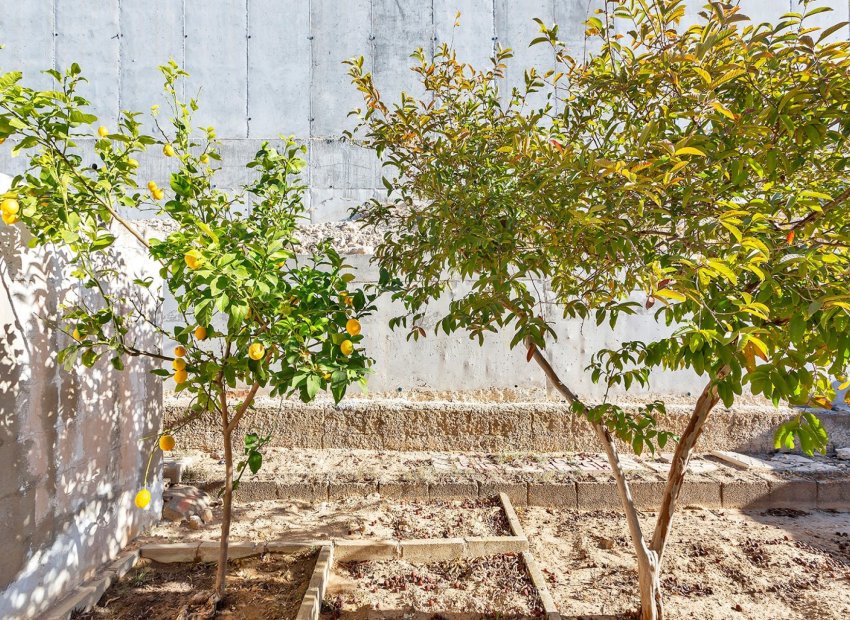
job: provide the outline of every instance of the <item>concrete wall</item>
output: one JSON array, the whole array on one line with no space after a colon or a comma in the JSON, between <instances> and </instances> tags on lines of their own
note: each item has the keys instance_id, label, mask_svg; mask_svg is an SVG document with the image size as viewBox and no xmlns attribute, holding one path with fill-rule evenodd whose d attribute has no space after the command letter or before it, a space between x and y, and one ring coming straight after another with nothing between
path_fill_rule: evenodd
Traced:
<instances>
[{"instance_id":1,"label":"concrete wall","mask_svg":"<svg viewBox=\"0 0 850 620\"><path fill-rule=\"evenodd\" d=\"M548 66L552 55L542 46L527 48L536 30L533 17L560 24L560 35L579 56L587 50L582 23L604 0L276 0L0 0L0 64L2 70L22 69L27 83L46 86L50 79L38 72L49 67L63 68L76 60L90 81L83 90L106 125L113 125L120 109L147 111L151 104L160 102L160 76L156 68L172 57L193 74L186 88L191 95L200 90L199 122L214 124L225 141L224 156L233 166L221 183L232 186L243 178L242 164L262 140L292 133L309 146L309 202L314 222L344 220L350 206L383 193L379 167L372 154L339 140L343 130L352 126L346 114L363 102L349 82L342 60L362 54L383 92L390 96L413 86L409 54L418 45L430 51L437 42L452 41L465 61L483 64L496 44L514 48L517 54L508 71L505 86L519 85L527 65ZM799 7L799 0L740 0L746 14L759 21L775 20L783 13ZM142 160L142 178L151 178L162 184L167 172L160 157ZM816 17L822 23L848 20L848 0L823 0L836 11ZM0 169L15 172L20 162L9 158L9 149L0 149ZM689 20L693 20L705 0L690 0ZM458 9L462 12L460 28L453 27ZM834 36L847 36L847 29Z\"/></svg>"},{"instance_id":2,"label":"concrete wall","mask_svg":"<svg viewBox=\"0 0 850 620\"><path fill-rule=\"evenodd\" d=\"M69 277L62 255L48 250L26 249L26 233L21 226L0 226L0 522L4 538L0 560L0 618L38 618L49 604L90 575L100 565L113 558L138 532L158 517L161 502L158 498L148 511L137 510L133 505L134 495L141 486L147 459L153 448L162 417L162 383L148 372L152 366L147 360L130 361L123 372L114 371L105 359L92 368L66 372L56 365L56 352L67 345L68 337L48 327L43 320L59 316L58 305L81 293L79 281ZM121 237L117 245L125 247L112 258L118 270L132 277L157 274L141 253L130 249L132 241ZM156 346L158 339L142 327L134 333L142 346ZM153 460L153 491L160 488L158 461ZM0 192L9 187L7 178Z\"/></svg>"}]
</instances>

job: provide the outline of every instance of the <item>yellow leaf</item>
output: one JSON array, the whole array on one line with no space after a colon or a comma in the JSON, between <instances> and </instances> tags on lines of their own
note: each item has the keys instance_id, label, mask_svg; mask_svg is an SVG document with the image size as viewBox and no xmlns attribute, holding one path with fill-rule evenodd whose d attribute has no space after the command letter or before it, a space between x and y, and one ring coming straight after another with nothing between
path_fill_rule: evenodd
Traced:
<instances>
[{"instance_id":1,"label":"yellow leaf","mask_svg":"<svg viewBox=\"0 0 850 620\"><path fill-rule=\"evenodd\" d=\"M704 152L696 148L692 147L683 147L676 150L674 154L678 156L681 155L686 155L705 156Z\"/></svg>"},{"instance_id":2,"label":"yellow leaf","mask_svg":"<svg viewBox=\"0 0 850 620\"><path fill-rule=\"evenodd\" d=\"M736 68L729 71L711 84L711 89L715 88L720 85L736 78L746 73L746 70L740 68Z\"/></svg>"},{"instance_id":3,"label":"yellow leaf","mask_svg":"<svg viewBox=\"0 0 850 620\"><path fill-rule=\"evenodd\" d=\"M219 238L205 222L198 221L197 226L204 232L216 243L219 243Z\"/></svg>"},{"instance_id":4,"label":"yellow leaf","mask_svg":"<svg viewBox=\"0 0 850 620\"><path fill-rule=\"evenodd\" d=\"M725 227L735 238L738 242L742 242L742 234L741 230L732 224L727 221L720 220L721 225Z\"/></svg>"},{"instance_id":5,"label":"yellow leaf","mask_svg":"<svg viewBox=\"0 0 850 620\"><path fill-rule=\"evenodd\" d=\"M767 360L768 348L766 344L760 339L755 336L749 334L746 336L747 340L747 347L751 344L755 346L754 354L762 359L766 361Z\"/></svg>"},{"instance_id":6,"label":"yellow leaf","mask_svg":"<svg viewBox=\"0 0 850 620\"><path fill-rule=\"evenodd\" d=\"M513 147L509 146L503 146L497 149L496 148L496 152L509 153L514 151Z\"/></svg>"},{"instance_id":7,"label":"yellow leaf","mask_svg":"<svg viewBox=\"0 0 850 620\"><path fill-rule=\"evenodd\" d=\"M727 117L733 120L737 120L738 116L720 103L715 101L710 104L713 109Z\"/></svg>"},{"instance_id":8,"label":"yellow leaf","mask_svg":"<svg viewBox=\"0 0 850 620\"><path fill-rule=\"evenodd\" d=\"M737 283L737 277L727 264L722 261L714 259L709 259L707 262L710 267L721 274L727 279L734 284Z\"/></svg>"},{"instance_id":9,"label":"yellow leaf","mask_svg":"<svg viewBox=\"0 0 850 620\"><path fill-rule=\"evenodd\" d=\"M705 70L699 67L694 67L694 71L703 79L706 84L711 84L712 80L711 75Z\"/></svg>"},{"instance_id":10,"label":"yellow leaf","mask_svg":"<svg viewBox=\"0 0 850 620\"><path fill-rule=\"evenodd\" d=\"M770 253L768 247L759 239L751 237L748 237L742 240L742 245L750 249L754 249L760 252L766 256L769 256Z\"/></svg>"},{"instance_id":11,"label":"yellow leaf","mask_svg":"<svg viewBox=\"0 0 850 620\"><path fill-rule=\"evenodd\" d=\"M844 383L840 384L837 388L838 391L847 390L845 389L850 388L850 381L845 381Z\"/></svg>"},{"instance_id":12,"label":"yellow leaf","mask_svg":"<svg viewBox=\"0 0 850 620\"><path fill-rule=\"evenodd\" d=\"M745 366L749 372L753 372L756 366L755 362L755 358L754 347L748 344L743 348L743 353L745 360Z\"/></svg>"},{"instance_id":13,"label":"yellow leaf","mask_svg":"<svg viewBox=\"0 0 850 620\"><path fill-rule=\"evenodd\" d=\"M666 288L665 289L661 289L653 293L653 296L665 298L674 300L679 301L686 301L686 296L676 291Z\"/></svg>"}]
</instances>

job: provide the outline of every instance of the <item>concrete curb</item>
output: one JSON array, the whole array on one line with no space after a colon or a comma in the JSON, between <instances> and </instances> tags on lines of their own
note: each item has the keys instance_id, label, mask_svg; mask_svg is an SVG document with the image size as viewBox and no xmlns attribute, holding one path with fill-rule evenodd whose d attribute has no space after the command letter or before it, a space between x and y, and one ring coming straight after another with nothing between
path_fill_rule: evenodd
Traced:
<instances>
[{"instance_id":1,"label":"concrete curb","mask_svg":"<svg viewBox=\"0 0 850 620\"><path fill-rule=\"evenodd\" d=\"M538 565L536 560L530 552L526 551L521 554L532 583L536 589L542 605L545 617L549 620L561 620L561 616L556 607L549 591L543 574Z\"/></svg>"},{"instance_id":2,"label":"concrete curb","mask_svg":"<svg viewBox=\"0 0 850 620\"><path fill-rule=\"evenodd\" d=\"M296 620L317 620L320 616L322 603L329 578L334 556L333 545L323 545L320 550L307 590L297 613Z\"/></svg>"},{"instance_id":3,"label":"concrete curb","mask_svg":"<svg viewBox=\"0 0 850 620\"><path fill-rule=\"evenodd\" d=\"M140 557L139 551L134 550L120 556L100 571L98 575L78 586L41 617L45 620L68 620L74 612L83 612L88 611L94 607L109 587L121 578L134 567Z\"/></svg>"},{"instance_id":4,"label":"concrete curb","mask_svg":"<svg viewBox=\"0 0 850 620\"><path fill-rule=\"evenodd\" d=\"M571 481L562 483L534 482L510 483L481 483L471 482L426 484L413 482L373 483L272 483L265 481L243 481L240 485L241 499L305 499L313 501L340 500L355 496L363 497L378 491L384 498L402 501L439 501L489 498L498 493L507 495L514 506L535 506L585 511L614 510L622 507L615 482L599 482ZM702 478L686 480L679 503L683 506L696 506L705 508L758 509L790 506L801 509L815 509L850 510L850 478L817 480L805 478L782 480L764 477L752 480L722 481ZM639 510L655 511L659 506L664 483L660 481L631 480L630 484ZM216 483L196 483L202 489L214 488Z\"/></svg>"}]
</instances>

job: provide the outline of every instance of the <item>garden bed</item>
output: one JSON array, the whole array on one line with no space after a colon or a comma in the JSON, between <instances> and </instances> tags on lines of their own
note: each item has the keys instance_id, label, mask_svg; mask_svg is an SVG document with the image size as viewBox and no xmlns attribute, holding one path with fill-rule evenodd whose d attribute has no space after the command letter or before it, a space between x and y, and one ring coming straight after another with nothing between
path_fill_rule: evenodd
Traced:
<instances>
[{"instance_id":1,"label":"garden bed","mask_svg":"<svg viewBox=\"0 0 850 620\"><path fill-rule=\"evenodd\" d=\"M322 618L372 618L378 614L386 618L433 618L445 613L453 618L538 617L544 615L541 600L530 578L522 556L517 554L505 554L462 560L425 563L413 563L402 560L384 561L339 562L334 565L326 592Z\"/></svg>"},{"instance_id":2,"label":"garden bed","mask_svg":"<svg viewBox=\"0 0 850 620\"><path fill-rule=\"evenodd\" d=\"M96 606L87 612L73 615L74 620L173 620L179 617L194 617L186 614L202 614L210 608L206 601L215 576L216 567L214 563L186 562L160 563L142 557L124 577L113 584L104 594ZM224 598L219 604L218 618L267 620L296 617L309 583L318 554L318 550L306 550L294 553L272 553L231 560L228 572L227 590Z\"/></svg>"},{"instance_id":3,"label":"garden bed","mask_svg":"<svg viewBox=\"0 0 850 620\"><path fill-rule=\"evenodd\" d=\"M698 618L705 620L751 620L767 618L836 620L850 618L850 513L776 508L758 511L708 510L681 510L676 515L669 545L665 551L662 582L665 598L665 618L675 620ZM611 620L630 617L629 612L638 608L637 579L634 553L622 513L617 511L583 512L532 507L518 511L532 551L543 569L548 589L559 611L567 618L603 615ZM654 516L647 512L641 519L645 534L651 535Z\"/></svg>"},{"instance_id":4,"label":"garden bed","mask_svg":"<svg viewBox=\"0 0 850 620\"><path fill-rule=\"evenodd\" d=\"M389 501L376 496L328 502L310 502L295 500L273 500L239 503L234 506L234 520L231 531L231 540L269 541L279 539L408 539L505 536L511 535L506 515L498 498L455 501L419 502L405 502ZM213 508L214 522L199 530L190 530L185 524L163 521L152 529L147 536L140 539L142 543L210 540L219 538L220 510L219 506Z\"/></svg>"}]
</instances>

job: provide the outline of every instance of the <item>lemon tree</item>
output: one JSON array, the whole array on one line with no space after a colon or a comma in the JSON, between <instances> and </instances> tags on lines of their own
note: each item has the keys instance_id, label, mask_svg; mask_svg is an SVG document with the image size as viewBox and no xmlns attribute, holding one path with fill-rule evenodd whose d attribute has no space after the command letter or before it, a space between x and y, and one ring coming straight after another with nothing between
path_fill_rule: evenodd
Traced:
<instances>
[{"instance_id":1,"label":"lemon tree","mask_svg":"<svg viewBox=\"0 0 850 620\"><path fill-rule=\"evenodd\" d=\"M548 74L527 70L524 86L508 93L498 91L511 50L498 50L489 68L465 66L446 45L431 58L415 53L423 97L386 102L360 60L350 61L350 75L366 101L356 139L377 150L389 172L385 181L392 200L365 204L357 211L366 223L389 231L375 253L378 262L401 280L395 294L407 311L394 322L420 338L425 307L448 288L446 273L475 281L470 293L453 301L436 327L448 333L465 330L478 339L501 329L513 334L512 345L524 345L577 415L587 418L603 445L617 484L638 561L642 619L663 618L660 565L689 458L712 410L721 401L729 407L744 390L805 408L776 432L777 447L800 447L809 454L826 447L826 434L813 409L827 406L834 395L830 378L844 375L850 358L850 297L847 291L850 200L850 73L850 45L833 37L846 23L819 30L808 25L821 9L807 3L775 25L751 23L737 4L711 3L694 27L681 27L686 5L680 0L611 2L585 25L597 51L578 62L558 39L557 27L542 24L535 44L552 45L560 66ZM705 384L676 449L652 538L645 537L619 460L615 439L639 453L665 447L672 437L662 423L663 403L649 403L637 412L625 411L609 398L589 404L564 383L539 349L553 346L554 333L543 307L542 279L546 279L546 300L557 304L564 316L610 325L644 306L659 322L670 326L669 337L636 339L596 352L586 372L607 387L646 385L655 369L693 369ZM531 93L545 93L543 105L530 104Z\"/></svg>"},{"instance_id":2,"label":"lemon tree","mask_svg":"<svg viewBox=\"0 0 850 620\"><path fill-rule=\"evenodd\" d=\"M240 425L248 423L256 393L264 387L274 396L296 395L306 402L327 390L338 403L352 383L363 382L372 361L363 353L360 318L372 311L376 290L353 287L353 275L329 243L321 243L309 254L301 254L295 232L304 209L298 176L304 165L304 148L287 139L279 149L265 142L248 165L254 179L234 194L215 189L214 181L221 155L213 128L194 129L191 119L198 102L182 102L177 95L176 83L186 75L174 62L162 67L171 120L163 123L158 107L152 108L157 137L143 134L138 114L125 112L116 127L99 126L76 89L83 78L77 64L64 73L47 71L55 80L55 89L41 92L21 85L21 73L7 73L0 78L0 139L14 138L14 153L29 157L26 172L17 176L0 204L5 225L26 227L30 245L68 250L74 274L91 293L65 307L58 325L70 338L58 358L68 369L78 362L91 369L101 358L120 370L128 356L150 356L163 364L154 373L175 383L177 392L191 396L191 405L178 426L212 420L220 429L226 472L220 557L214 595L217 601L224 593L235 472L261 468L263 442L253 432L246 435L243 461L235 464L233 438ZM162 291L150 280L124 281L115 264L115 243L119 229L127 232L160 266L160 274L184 320L172 331L164 330L145 302L162 303ZM174 170L160 188L155 180L138 179L138 154L150 148L159 148ZM142 323L178 343L174 351L146 350L137 345L133 326ZM123 214L136 212L136 216L156 215L172 233L144 236ZM92 137L98 164L85 167L78 143ZM158 441L163 451L175 448L174 429L166 429ZM152 499L147 486L136 495L136 506L146 508ZM247 385L247 394L235 399L229 393Z\"/></svg>"}]
</instances>

